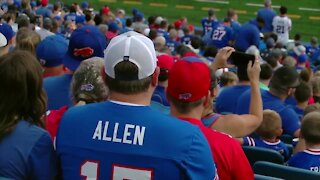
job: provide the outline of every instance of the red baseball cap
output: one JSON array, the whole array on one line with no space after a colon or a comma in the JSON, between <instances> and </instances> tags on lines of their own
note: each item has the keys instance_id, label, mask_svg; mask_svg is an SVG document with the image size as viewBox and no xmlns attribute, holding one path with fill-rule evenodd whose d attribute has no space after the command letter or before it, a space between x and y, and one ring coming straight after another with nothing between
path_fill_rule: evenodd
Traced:
<instances>
[{"instance_id":1,"label":"red baseball cap","mask_svg":"<svg viewBox=\"0 0 320 180\"><path fill-rule=\"evenodd\" d=\"M173 57L167 54L162 54L157 57L158 61L157 60L157 65L160 69L160 74L167 74L171 69L174 64L175 61Z\"/></svg>"},{"instance_id":2,"label":"red baseball cap","mask_svg":"<svg viewBox=\"0 0 320 180\"><path fill-rule=\"evenodd\" d=\"M174 22L175 29L176 28L180 28L182 24L182 21L180 20L178 20Z\"/></svg>"},{"instance_id":3,"label":"red baseball cap","mask_svg":"<svg viewBox=\"0 0 320 180\"><path fill-rule=\"evenodd\" d=\"M175 63L170 71L168 81L167 94L179 101L190 102L196 101L207 95L209 90L210 84L210 74L209 67L205 63L201 62L192 62L184 60L180 60Z\"/></svg>"},{"instance_id":4,"label":"red baseball cap","mask_svg":"<svg viewBox=\"0 0 320 180\"><path fill-rule=\"evenodd\" d=\"M104 6L101 10L101 14L104 15L108 15L110 11L110 8L108 6Z\"/></svg>"},{"instance_id":5,"label":"red baseball cap","mask_svg":"<svg viewBox=\"0 0 320 180\"><path fill-rule=\"evenodd\" d=\"M50 0L42 0L41 3L42 6L47 6L48 5L48 1Z\"/></svg>"}]
</instances>

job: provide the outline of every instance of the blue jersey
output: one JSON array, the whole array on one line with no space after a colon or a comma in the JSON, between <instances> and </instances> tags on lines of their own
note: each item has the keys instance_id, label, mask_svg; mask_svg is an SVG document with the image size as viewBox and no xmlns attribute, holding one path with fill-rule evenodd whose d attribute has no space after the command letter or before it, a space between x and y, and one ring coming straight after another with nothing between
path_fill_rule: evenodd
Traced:
<instances>
[{"instance_id":1,"label":"blue jersey","mask_svg":"<svg viewBox=\"0 0 320 180\"><path fill-rule=\"evenodd\" d=\"M235 41L235 47L236 49L244 52L245 51L252 45L254 45L257 47L259 47L260 39L260 32L258 28L257 24L255 21L251 21L241 26L241 28L240 28Z\"/></svg>"},{"instance_id":2,"label":"blue jersey","mask_svg":"<svg viewBox=\"0 0 320 180\"><path fill-rule=\"evenodd\" d=\"M208 32L213 29L220 24L219 21L218 21L215 19L210 19L206 17L207 18L203 18L201 21L201 23L203 30L203 35L204 35Z\"/></svg>"},{"instance_id":3,"label":"blue jersey","mask_svg":"<svg viewBox=\"0 0 320 180\"><path fill-rule=\"evenodd\" d=\"M283 156L285 160L288 160L290 156L290 153L288 149L287 145L280 140L277 140L279 141L273 143L269 142L266 141L261 139L248 137L244 137L243 139L244 141L243 145L248 146L252 146L265 148L274 150L278 152Z\"/></svg>"},{"instance_id":4,"label":"blue jersey","mask_svg":"<svg viewBox=\"0 0 320 180\"><path fill-rule=\"evenodd\" d=\"M52 141L50 135L43 129L34 125L31 125L28 121L20 120L17 124L11 133L10 133L1 140L0 147L0 179L5 177L11 179L21 180L30 179L36 179L40 180L53 179L57 175L56 160L56 155L54 150Z\"/></svg>"},{"instance_id":5,"label":"blue jersey","mask_svg":"<svg viewBox=\"0 0 320 180\"><path fill-rule=\"evenodd\" d=\"M257 13L257 17L261 17L264 21L264 25L262 29L261 30L262 33L269 32L273 32L273 27L272 25L273 19L276 15L276 13L273 9L267 8L262 8L264 9L260 9Z\"/></svg>"},{"instance_id":6,"label":"blue jersey","mask_svg":"<svg viewBox=\"0 0 320 180\"><path fill-rule=\"evenodd\" d=\"M211 43L208 44L211 45L212 45L218 48L222 48L228 46L229 46L230 43L229 42L234 40L234 37L232 29L230 27L219 24L221 25L217 26L212 30L211 35Z\"/></svg>"},{"instance_id":7,"label":"blue jersey","mask_svg":"<svg viewBox=\"0 0 320 180\"><path fill-rule=\"evenodd\" d=\"M183 179L211 179L215 178L215 167L209 146L205 138L197 127L151 109L149 106L132 105L119 102L101 102L79 107L73 107L66 112L61 120L57 136L56 144L58 156L61 162L63 179L79 179L82 177L89 179Z\"/></svg>"},{"instance_id":8,"label":"blue jersey","mask_svg":"<svg viewBox=\"0 0 320 180\"><path fill-rule=\"evenodd\" d=\"M157 85L159 86L156 86L155 90L152 96L152 99L151 100L159 103L165 106L169 106L169 103L166 97L165 87L161 86Z\"/></svg>"},{"instance_id":9,"label":"blue jersey","mask_svg":"<svg viewBox=\"0 0 320 180\"><path fill-rule=\"evenodd\" d=\"M163 36L166 40L166 41L170 39L169 37L169 33L166 31L162 29L158 29L157 32L157 36Z\"/></svg>"},{"instance_id":10,"label":"blue jersey","mask_svg":"<svg viewBox=\"0 0 320 180\"><path fill-rule=\"evenodd\" d=\"M250 85L238 85L234 86L225 88L224 89L219 95L217 98L216 103L216 108L217 112L222 113L234 113L236 110L238 99L242 93L250 89Z\"/></svg>"},{"instance_id":11,"label":"blue jersey","mask_svg":"<svg viewBox=\"0 0 320 180\"><path fill-rule=\"evenodd\" d=\"M301 109L301 108L297 106L291 106L293 105L289 106L290 107L295 111L298 116L301 121L304 115L304 109Z\"/></svg>"},{"instance_id":12,"label":"blue jersey","mask_svg":"<svg viewBox=\"0 0 320 180\"><path fill-rule=\"evenodd\" d=\"M39 8L35 11L36 15L40 15L44 17L42 18L50 17L52 13L51 10L50 10L46 7L41 7Z\"/></svg>"},{"instance_id":13,"label":"blue jersey","mask_svg":"<svg viewBox=\"0 0 320 180\"><path fill-rule=\"evenodd\" d=\"M70 13L64 16L64 21L69 21L76 22L77 14L75 13Z\"/></svg>"},{"instance_id":14,"label":"blue jersey","mask_svg":"<svg viewBox=\"0 0 320 180\"><path fill-rule=\"evenodd\" d=\"M288 134L292 136L293 136L294 132L300 128L300 121L298 116L295 111L291 108L285 105L286 104L277 97L273 95L268 91L262 90L261 92L263 105L263 109L270 109L276 111L280 116L282 120L282 127L284 130L283 134ZM248 90L241 95L238 100L236 109L235 113L238 114L248 114L249 112L250 98L250 90Z\"/></svg>"},{"instance_id":15,"label":"blue jersey","mask_svg":"<svg viewBox=\"0 0 320 180\"><path fill-rule=\"evenodd\" d=\"M178 45L180 45L180 42L179 42L169 39L166 40L166 45L170 50L171 54L174 55L176 54L176 51L175 50Z\"/></svg>"},{"instance_id":16,"label":"blue jersey","mask_svg":"<svg viewBox=\"0 0 320 180\"><path fill-rule=\"evenodd\" d=\"M202 118L201 120L203 125L209 128L217 121L215 120L218 120L222 115L216 113L212 113L214 114L211 114Z\"/></svg>"},{"instance_id":17,"label":"blue jersey","mask_svg":"<svg viewBox=\"0 0 320 180\"><path fill-rule=\"evenodd\" d=\"M44 79L44 81L43 85L48 97L48 110L54 110L59 109L63 106L68 105L72 105L70 90L70 86L72 78L72 74L67 74L60 76L48 77Z\"/></svg>"},{"instance_id":18,"label":"blue jersey","mask_svg":"<svg viewBox=\"0 0 320 180\"><path fill-rule=\"evenodd\" d=\"M191 41L193 37L193 35L188 35L190 34L186 35L185 34L182 38L181 36L180 42L183 44L187 45L191 44Z\"/></svg>"},{"instance_id":19,"label":"blue jersey","mask_svg":"<svg viewBox=\"0 0 320 180\"><path fill-rule=\"evenodd\" d=\"M292 156L288 162L288 165L291 166L308 170L318 172L320 172L320 149L307 149L305 150L297 153Z\"/></svg>"}]
</instances>

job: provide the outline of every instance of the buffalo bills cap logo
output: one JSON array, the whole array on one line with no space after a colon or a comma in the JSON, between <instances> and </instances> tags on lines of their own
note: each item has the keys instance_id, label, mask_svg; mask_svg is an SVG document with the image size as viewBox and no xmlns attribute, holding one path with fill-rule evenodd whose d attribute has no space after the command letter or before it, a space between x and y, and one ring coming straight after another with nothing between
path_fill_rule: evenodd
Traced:
<instances>
[{"instance_id":1,"label":"buffalo bills cap logo","mask_svg":"<svg viewBox=\"0 0 320 180\"><path fill-rule=\"evenodd\" d=\"M86 48L74 49L74 54L73 52L74 56L78 57L76 56L82 56L80 57L86 58L92 56L94 52L94 49L93 49L89 47L84 47Z\"/></svg>"},{"instance_id":2,"label":"buffalo bills cap logo","mask_svg":"<svg viewBox=\"0 0 320 180\"><path fill-rule=\"evenodd\" d=\"M92 91L94 89L94 85L92 84L85 84L81 85L81 86L80 90L85 91Z\"/></svg>"},{"instance_id":3,"label":"buffalo bills cap logo","mask_svg":"<svg viewBox=\"0 0 320 180\"><path fill-rule=\"evenodd\" d=\"M191 98L192 96L192 94L190 93L186 93L182 94L179 94L179 100L187 100Z\"/></svg>"}]
</instances>

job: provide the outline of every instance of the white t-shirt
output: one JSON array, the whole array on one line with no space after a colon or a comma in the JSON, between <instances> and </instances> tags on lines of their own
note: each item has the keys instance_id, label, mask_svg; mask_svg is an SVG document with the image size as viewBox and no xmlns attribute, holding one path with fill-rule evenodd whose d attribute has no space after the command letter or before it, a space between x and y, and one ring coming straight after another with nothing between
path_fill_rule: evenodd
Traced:
<instances>
[{"instance_id":1,"label":"white t-shirt","mask_svg":"<svg viewBox=\"0 0 320 180\"><path fill-rule=\"evenodd\" d=\"M286 16L280 17L282 16L275 16L272 23L273 27L273 32L277 34L278 36L278 42L280 42L284 45L286 45L289 39L289 32L291 29L292 24L291 19Z\"/></svg>"}]
</instances>

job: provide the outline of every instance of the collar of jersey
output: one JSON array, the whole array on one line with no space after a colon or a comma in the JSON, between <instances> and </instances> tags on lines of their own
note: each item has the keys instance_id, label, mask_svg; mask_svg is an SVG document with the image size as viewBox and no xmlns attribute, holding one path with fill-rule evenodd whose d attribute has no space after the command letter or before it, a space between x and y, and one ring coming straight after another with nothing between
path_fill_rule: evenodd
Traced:
<instances>
[{"instance_id":1,"label":"collar of jersey","mask_svg":"<svg viewBox=\"0 0 320 180\"><path fill-rule=\"evenodd\" d=\"M147 105L137 104L124 102L118 101L110 100L110 102L121 105L132 106L139 106L143 107Z\"/></svg>"}]
</instances>

